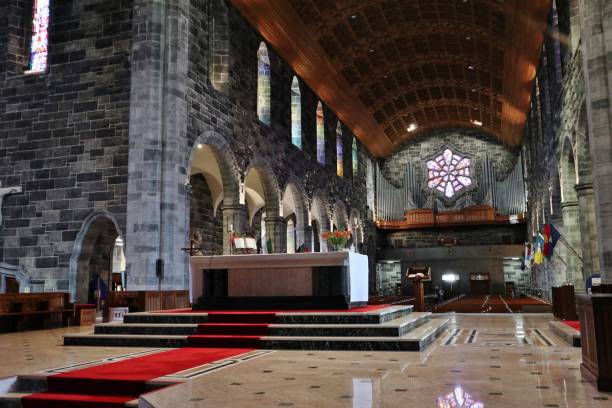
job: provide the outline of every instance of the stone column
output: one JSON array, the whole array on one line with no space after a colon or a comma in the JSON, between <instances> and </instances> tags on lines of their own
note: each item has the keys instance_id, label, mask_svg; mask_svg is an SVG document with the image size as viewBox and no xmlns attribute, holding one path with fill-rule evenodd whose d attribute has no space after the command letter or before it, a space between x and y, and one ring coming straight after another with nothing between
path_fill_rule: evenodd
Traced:
<instances>
[{"instance_id":1,"label":"stone column","mask_svg":"<svg viewBox=\"0 0 612 408\"><path fill-rule=\"evenodd\" d=\"M582 274L582 265L580 260L573 251L581 255L579 215L579 209L578 202L574 201L570 201L561 203L561 208L563 219L563 230L562 234L571 248L563 252L567 255L565 261L567 265L567 281L574 284L577 293L584 291L584 280Z\"/></svg>"},{"instance_id":2,"label":"stone column","mask_svg":"<svg viewBox=\"0 0 612 408\"><path fill-rule=\"evenodd\" d=\"M589 138L593 168L594 202L602 281L606 283L612 283L612 122L612 18L612 3L608 0L580 0L581 28L584 64L584 74L586 85L587 112L589 131Z\"/></svg>"},{"instance_id":3,"label":"stone column","mask_svg":"<svg viewBox=\"0 0 612 408\"><path fill-rule=\"evenodd\" d=\"M229 237L231 233L243 235L245 231L246 220L248 214L246 205L240 204L230 204L222 206L223 224L223 254L226 255L230 254L230 248Z\"/></svg>"},{"instance_id":4,"label":"stone column","mask_svg":"<svg viewBox=\"0 0 612 408\"><path fill-rule=\"evenodd\" d=\"M286 253L286 221L281 217L269 217L265 219L267 236L272 242L272 253Z\"/></svg>"},{"instance_id":5,"label":"stone column","mask_svg":"<svg viewBox=\"0 0 612 408\"><path fill-rule=\"evenodd\" d=\"M589 276L600 271L599 264L599 256L595 215L594 198L593 185L589 183L577 184L575 188L577 194L579 207L580 228L583 262L583 273L585 277Z\"/></svg>"},{"instance_id":6,"label":"stone column","mask_svg":"<svg viewBox=\"0 0 612 408\"><path fill-rule=\"evenodd\" d=\"M313 237L313 228L314 227L306 225L302 231L303 240L302 242L311 252L314 251L314 243L312 239Z\"/></svg>"},{"instance_id":7,"label":"stone column","mask_svg":"<svg viewBox=\"0 0 612 408\"><path fill-rule=\"evenodd\" d=\"M186 76L188 67L189 2L185 0L136 0L134 6L134 32L131 59L132 63L130 113L126 250L128 283L131 290L170 289L184 289L188 287L189 278L188 255L179 249L188 241L188 206L185 199L184 183L185 179L184 170L187 160L184 153L187 140ZM163 280L157 279L155 266L158 259L163 260L164 270Z\"/></svg>"}]
</instances>

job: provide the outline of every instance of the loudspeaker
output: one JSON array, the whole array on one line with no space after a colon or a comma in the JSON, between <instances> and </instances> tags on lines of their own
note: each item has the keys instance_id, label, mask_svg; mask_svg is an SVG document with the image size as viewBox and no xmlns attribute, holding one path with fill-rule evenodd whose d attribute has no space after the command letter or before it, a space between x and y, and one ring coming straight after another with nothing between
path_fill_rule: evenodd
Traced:
<instances>
[{"instance_id":1,"label":"loudspeaker","mask_svg":"<svg viewBox=\"0 0 612 408\"><path fill-rule=\"evenodd\" d=\"M161 280L162 278L163 280L164 270L164 264L162 259L157 259L156 262L156 277Z\"/></svg>"}]
</instances>

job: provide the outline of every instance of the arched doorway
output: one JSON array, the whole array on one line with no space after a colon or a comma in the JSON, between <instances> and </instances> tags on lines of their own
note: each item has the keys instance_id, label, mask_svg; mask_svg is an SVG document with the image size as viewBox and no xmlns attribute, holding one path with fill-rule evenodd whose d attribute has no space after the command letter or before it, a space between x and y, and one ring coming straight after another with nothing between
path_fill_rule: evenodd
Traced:
<instances>
[{"instance_id":1,"label":"arched doorway","mask_svg":"<svg viewBox=\"0 0 612 408\"><path fill-rule=\"evenodd\" d=\"M286 224L283 218L280 217L280 202L278 185L271 170L266 166L256 162L249 167L244 180L244 198L247 210L247 220L248 225L246 230L250 236L257 237L265 236L266 242L260 242L261 248L266 248L266 252L271 253L282 253L286 251ZM265 223L265 235L260 231Z\"/></svg>"},{"instance_id":2,"label":"arched doorway","mask_svg":"<svg viewBox=\"0 0 612 408\"><path fill-rule=\"evenodd\" d=\"M69 280L71 296L76 303L95 303L93 282L99 278L101 282L95 284L104 292L102 298L106 298L108 290L113 288L113 266L121 267L121 260L125 259L123 252L123 238L117 222L113 215L105 211L99 211L90 215L83 224L76 240L70 262ZM124 274L121 290L129 285Z\"/></svg>"},{"instance_id":3,"label":"arched doorway","mask_svg":"<svg viewBox=\"0 0 612 408\"><path fill-rule=\"evenodd\" d=\"M214 152L210 145L198 144L194 153L189 181L192 189L190 211L190 239L194 247L198 249L198 255L218 255L223 254L223 204L224 194L223 181L220 167Z\"/></svg>"}]
</instances>

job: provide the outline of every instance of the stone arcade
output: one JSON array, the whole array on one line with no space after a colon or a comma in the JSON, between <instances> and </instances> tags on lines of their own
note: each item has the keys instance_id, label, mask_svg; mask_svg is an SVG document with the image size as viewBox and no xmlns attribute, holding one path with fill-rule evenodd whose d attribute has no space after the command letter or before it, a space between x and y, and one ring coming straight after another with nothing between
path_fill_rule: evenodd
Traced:
<instances>
[{"instance_id":1,"label":"stone arcade","mask_svg":"<svg viewBox=\"0 0 612 408\"><path fill-rule=\"evenodd\" d=\"M440 407L609 406L612 395L612 180L612 3L607 0L164 0L0 0L0 353L0 407L341 406L435 406Z\"/></svg>"}]
</instances>

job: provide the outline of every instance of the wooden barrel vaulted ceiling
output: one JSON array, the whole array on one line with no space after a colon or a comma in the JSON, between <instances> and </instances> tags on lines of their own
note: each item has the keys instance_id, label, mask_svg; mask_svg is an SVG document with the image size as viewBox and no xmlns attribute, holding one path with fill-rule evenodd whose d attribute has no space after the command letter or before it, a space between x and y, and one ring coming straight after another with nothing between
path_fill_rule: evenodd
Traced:
<instances>
[{"instance_id":1,"label":"wooden barrel vaulted ceiling","mask_svg":"<svg viewBox=\"0 0 612 408\"><path fill-rule=\"evenodd\" d=\"M385 156L397 149L403 142L430 130L454 126L478 128L510 147L517 148L522 144L524 129L551 0L231 0L236 7L302 78L376 156Z\"/></svg>"}]
</instances>

